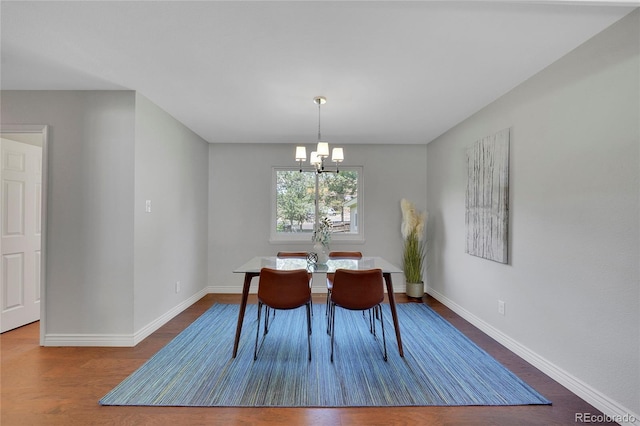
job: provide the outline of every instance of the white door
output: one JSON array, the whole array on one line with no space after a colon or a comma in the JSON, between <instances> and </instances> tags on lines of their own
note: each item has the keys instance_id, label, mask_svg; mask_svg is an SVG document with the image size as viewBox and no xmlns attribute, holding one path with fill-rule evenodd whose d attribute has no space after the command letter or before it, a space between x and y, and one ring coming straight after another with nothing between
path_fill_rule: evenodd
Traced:
<instances>
[{"instance_id":1,"label":"white door","mask_svg":"<svg viewBox=\"0 0 640 426\"><path fill-rule=\"evenodd\" d=\"M42 165L42 147L7 139L3 137L0 141L1 161L1 211L1 239L0 243L2 259L0 266L1 289L0 294L0 333L13 329L40 319L41 243L42 220L41 211Z\"/></svg>"}]
</instances>

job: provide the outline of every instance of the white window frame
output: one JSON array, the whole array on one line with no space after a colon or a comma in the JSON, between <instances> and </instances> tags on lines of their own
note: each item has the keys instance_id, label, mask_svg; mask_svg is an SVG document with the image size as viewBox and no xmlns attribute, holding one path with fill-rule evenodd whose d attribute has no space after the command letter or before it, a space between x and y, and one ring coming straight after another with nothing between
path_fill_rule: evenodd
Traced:
<instances>
[{"instance_id":1,"label":"white window frame","mask_svg":"<svg viewBox=\"0 0 640 426\"><path fill-rule=\"evenodd\" d=\"M277 171L298 171L299 169L295 167L272 167L271 192L271 210L270 233L270 243L296 243L305 244L310 246L313 244L310 233L303 233L277 232L277 204L276 197ZM357 194L358 204L357 221L358 231L353 233L338 233L332 234L331 244L341 243L362 244L365 242L364 232L363 207L364 193L363 166L341 166L339 170L350 171L356 171L358 174L358 187Z\"/></svg>"}]
</instances>

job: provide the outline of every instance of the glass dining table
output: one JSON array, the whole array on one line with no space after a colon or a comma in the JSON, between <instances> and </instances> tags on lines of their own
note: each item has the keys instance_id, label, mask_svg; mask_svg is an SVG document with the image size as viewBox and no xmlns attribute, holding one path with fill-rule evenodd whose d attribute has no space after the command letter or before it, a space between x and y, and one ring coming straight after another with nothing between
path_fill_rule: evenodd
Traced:
<instances>
[{"instance_id":1,"label":"glass dining table","mask_svg":"<svg viewBox=\"0 0 640 426\"><path fill-rule=\"evenodd\" d=\"M339 269L363 270L372 269L381 269L386 286L388 300L391 312L400 356L404 357L401 335L398 319L391 275L395 273L402 273L402 270L384 259L379 257L364 257L360 259L329 259L326 264L313 264L302 258L279 258L275 256L258 256L251 259L232 272L244 274L244 282L242 292L242 298L239 311L232 356L235 359L237 352L252 278L259 276L261 268L269 268L279 270L305 269L309 272L323 274L332 273Z\"/></svg>"}]
</instances>

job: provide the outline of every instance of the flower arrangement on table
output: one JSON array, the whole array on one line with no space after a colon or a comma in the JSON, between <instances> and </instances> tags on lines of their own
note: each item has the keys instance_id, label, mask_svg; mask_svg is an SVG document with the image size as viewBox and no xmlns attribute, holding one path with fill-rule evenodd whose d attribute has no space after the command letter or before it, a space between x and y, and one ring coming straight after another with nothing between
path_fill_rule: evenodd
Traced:
<instances>
[{"instance_id":1,"label":"flower arrangement on table","mask_svg":"<svg viewBox=\"0 0 640 426\"><path fill-rule=\"evenodd\" d=\"M422 273L425 255L424 236L425 225L427 218L427 213L417 211L413 203L405 199L401 199L401 206L403 221L402 219L401 232L404 240L403 251L403 267L405 278L407 283L423 283Z\"/></svg>"},{"instance_id":2,"label":"flower arrangement on table","mask_svg":"<svg viewBox=\"0 0 640 426\"><path fill-rule=\"evenodd\" d=\"M329 249L329 243L331 239L331 232L333 225L329 218L325 216L320 221L318 225L313 232L312 241L321 243L323 247L327 250Z\"/></svg>"}]
</instances>

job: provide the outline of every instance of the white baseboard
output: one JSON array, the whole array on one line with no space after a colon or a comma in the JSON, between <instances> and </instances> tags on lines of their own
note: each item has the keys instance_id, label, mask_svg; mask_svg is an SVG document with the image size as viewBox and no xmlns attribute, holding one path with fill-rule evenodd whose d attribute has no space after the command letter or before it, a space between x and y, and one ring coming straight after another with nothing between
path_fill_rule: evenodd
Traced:
<instances>
[{"instance_id":1,"label":"white baseboard","mask_svg":"<svg viewBox=\"0 0 640 426\"><path fill-rule=\"evenodd\" d=\"M44 338L44 342L43 346L56 346L99 347L133 347L194 303L210 292L207 287L182 302L133 334L46 334Z\"/></svg>"},{"instance_id":2,"label":"white baseboard","mask_svg":"<svg viewBox=\"0 0 640 426\"><path fill-rule=\"evenodd\" d=\"M44 342L43 346L52 347L72 346L73 347L130 347L134 346L134 336L131 334L127 335L107 334L46 334L44 337Z\"/></svg>"},{"instance_id":3,"label":"white baseboard","mask_svg":"<svg viewBox=\"0 0 640 426\"><path fill-rule=\"evenodd\" d=\"M556 365L510 337L438 292L431 288L427 288L427 293L507 348L537 368L603 413L617 423L635 425L640 426L640 415L631 411Z\"/></svg>"},{"instance_id":4,"label":"white baseboard","mask_svg":"<svg viewBox=\"0 0 640 426\"><path fill-rule=\"evenodd\" d=\"M203 289L182 302L178 305L155 320L145 326L134 334L134 346L143 340L180 313L199 300L208 293L207 289Z\"/></svg>"},{"instance_id":5,"label":"white baseboard","mask_svg":"<svg viewBox=\"0 0 640 426\"><path fill-rule=\"evenodd\" d=\"M215 286L211 286L207 287L207 292L217 294L242 294L242 286L234 285L217 285ZM257 281L256 279L254 285L251 286L250 290L250 294L257 294Z\"/></svg>"}]
</instances>

